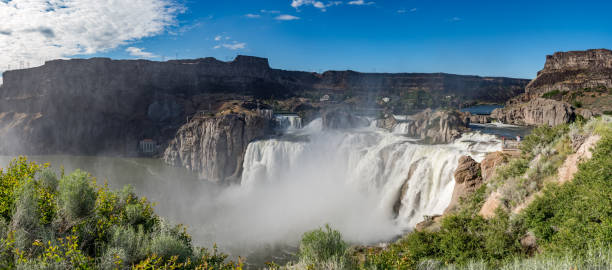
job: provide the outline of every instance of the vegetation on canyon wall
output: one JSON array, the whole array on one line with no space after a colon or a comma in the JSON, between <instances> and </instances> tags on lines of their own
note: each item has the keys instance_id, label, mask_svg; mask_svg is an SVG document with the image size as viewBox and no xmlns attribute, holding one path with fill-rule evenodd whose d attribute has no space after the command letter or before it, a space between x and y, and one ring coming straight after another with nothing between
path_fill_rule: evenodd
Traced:
<instances>
[{"instance_id":1,"label":"vegetation on canyon wall","mask_svg":"<svg viewBox=\"0 0 612 270\"><path fill-rule=\"evenodd\" d=\"M365 252L365 259L360 262L360 268L369 269L544 269L558 268L579 269L587 267L612 267L612 233L612 197L612 148L612 123L609 118L600 118L586 123L580 122L554 127L539 127L523 141L521 156L511 160L497 170L497 176L462 203L461 210L446 216L441 221L439 230L423 230L413 232L385 248L368 248ZM580 164L579 168L572 181L562 184L556 183L557 169L572 151L572 141L577 137L586 136L597 133L601 138L594 149L591 159ZM495 190L502 190L502 204L497 209L494 217L488 219L481 216L479 211L489 194ZM521 211L512 211L529 199L533 200Z\"/></svg>"},{"instance_id":2,"label":"vegetation on canyon wall","mask_svg":"<svg viewBox=\"0 0 612 270\"><path fill-rule=\"evenodd\" d=\"M21 157L16 159L4 170L0 171L0 269L7 269L219 269L241 269L241 262L227 261L227 255L218 252L216 246L212 250L194 247L183 226L172 226L154 213L152 205L147 199L137 197L129 186L119 191L110 190L106 184L99 187L88 173L78 170L66 175L62 171L60 177L46 164L40 165Z\"/></svg>"}]
</instances>

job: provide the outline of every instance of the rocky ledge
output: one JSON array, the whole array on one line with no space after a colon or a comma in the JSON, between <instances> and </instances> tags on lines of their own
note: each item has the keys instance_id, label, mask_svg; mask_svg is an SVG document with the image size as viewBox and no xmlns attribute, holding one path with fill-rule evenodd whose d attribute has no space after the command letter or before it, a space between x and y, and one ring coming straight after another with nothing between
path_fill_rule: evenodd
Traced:
<instances>
[{"instance_id":1,"label":"rocky ledge","mask_svg":"<svg viewBox=\"0 0 612 270\"><path fill-rule=\"evenodd\" d=\"M408 136L420 138L430 143L436 144L441 143L449 143L460 137L461 133L469 130L469 123L463 115L457 111L443 111L445 110L434 111L428 109L413 116L414 120L408 122L406 129Z\"/></svg>"},{"instance_id":2,"label":"rocky ledge","mask_svg":"<svg viewBox=\"0 0 612 270\"><path fill-rule=\"evenodd\" d=\"M491 118L496 119L503 123L519 125L531 125L529 126L546 125L553 126L569 122L574 119L575 115L574 108L569 104L565 102L540 98L536 98L526 103L522 103L504 108L496 109L491 113Z\"/></svg>"},{"instance_id":3,"label":"rocky ledge","mask_svg":"<svg viewBox=\"0 0 612 270\"><path fill-rule=\"evenodd\" d=\"M254 140L267 134L269 130L269 118L252 114L226 114L224 115L195 117L179 129L174 139L170 141L163 155L163 160L168 164L179 167L184 167L198 173L200 178L215 182L232 183L240 179L244 154L249 143Z\"/></svg>"},{"instance_id":4,"label":"rocky ledge","mask_svg":"<svg viewBox=\"0 0 612 270\"><path fill-rule=\"evenodd\" d=\"M538 73L537 78L533 80L526 86L526 94L542 94L553 90L566 91L571 91L582 90L586 88L597 88L599 87L612 88L612 51L605 49L594 49L590 50L582 51L558 52L547 56L544 68Z\"/></svg>"}]
</instances>

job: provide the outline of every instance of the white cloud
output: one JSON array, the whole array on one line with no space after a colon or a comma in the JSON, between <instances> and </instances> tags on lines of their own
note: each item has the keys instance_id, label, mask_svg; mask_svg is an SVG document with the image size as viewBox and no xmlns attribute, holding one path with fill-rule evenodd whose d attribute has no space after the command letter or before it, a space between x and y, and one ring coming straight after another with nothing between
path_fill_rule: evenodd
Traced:
<instances>
[{"instance_id":1,"label":"white cloud","mask_svg":"<svg viewBox=\"0 0 612 270\"><path fill-rule=\"evenodd\" d=\"M259 11L262 13L267 13L274 14L278 14L281 12L277 10L267 10L263 9Z\"/></svg>"},{"instance_id":2,"label":"white cloud","mask_svg":"<svg viewBox=\"0 0 612 270\"><path fill-rule=\"evenodd\" d=\"M454 17L449 20L452 22L457 22L463 20L459 17Z\"/></svg>"},{"instance_id":3,"label":"white cloud","mask_svg":"<svg viewBox=\"0 0 612 270\"><path fill-rule=\"evenodd\" d=\"M292 15L288 15L284 14L286 15L280 15L275 18L276 20L287 21L295 20L299 20L301 18Z\"/></svg>"},{"instance_id":4,"label":"white cloud","mask_svg":"<svg viewBox=\"0 0 612 270\"><path fill-rule=\"evenodd\" d=\"M321 10L322 11L326 11L326 7L334 6L342 4L342 2L340 1L333 1L325 3L321 1L313 0L292 0L291 6L295 8L296 9L300 8L302 6L308 6L310 5Z\"/></svg>"},{"instance_id":5,"label":"white cloud","mask_svg":"<svg viewBox=\"0 0 612 270\"><path fill-rule=\"evenodd\" d=\"M251 13L247 14L246 13L245 17L250 18L259 18L262 16L258 14L249 14Z\"/></svg>"},{"instance_id":6,"label":"white cloud","mask_svg":"<svg viewBox=\"0 0 612 270\"><path fill-rule=\"evenodd\" d=\"M236 42L232 43L229 43L217 45L213 47L214 49L225 48L231 50L238 50L245 49L247 45L246 43L241 43Z\"/></svg>"},{"instance_id":7,"label":"white cloud","mask_svg":"<svg viewBox=\"0 0 612 270\"><path fill-rule=\"evenodd\" d=\"M403 14L404 13L411 12L415 12L419 9L415 8L413 8L409 10L403 9L397 10L397 13Z\"/></svg>"},{"instance_id":8,"label":"white cloud","mask_svg":"<svg viewBox=\"0 0 612 270\"><path fill-rule=\"evenodd\" d=\"M126 52L127 52L132 56L134 56L142 58L154 58L159 57L159 56L149 52L144 51L144 48L131 47L127 47L129 48L126 48Z\"/></svg>"},{"instance_id":9,"label":"white cloud","mask_svg":"<svg viewBox=\"0 0 612 270\"><path fill-rule=\"evenodd\" d=\"M179 13L185 11L183 7L169 0L1 0L0 5L0 47L2 51L0 55L0 72L10 64L13 69L26 62L31 66L42 64L46 60L68 57L81 54L91 54L111 50L138 40L163 33L168 27L176 25L175 16Z\"/></svg>"},{"instance_id":10,"label":"white cloud","mask_svg":"<svg viewBox=\"0 0 612 270\"><path fill-rule=\"evenodd\" d=\"M349 5L372 5L376 3L374 2L366 2L363 0L356 0L348 2Z\"/></svg>"},{"instance_id":11,"label":"white cloud","mask_svg":"<svg viewBox=\"0 0 612 270\"><path fill-rule=\"evenodd\" d=\"M220 35L216 36L214 39L215 41L219 41L224 37Z\"/></svg>"}]
</instances>

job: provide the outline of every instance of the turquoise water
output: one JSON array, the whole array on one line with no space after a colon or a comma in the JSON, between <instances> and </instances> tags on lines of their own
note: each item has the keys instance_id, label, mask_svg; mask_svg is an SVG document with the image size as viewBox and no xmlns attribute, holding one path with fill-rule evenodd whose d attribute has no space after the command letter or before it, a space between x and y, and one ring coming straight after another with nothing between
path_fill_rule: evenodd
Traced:
<instances>
[{"instance_id":1,"label":"turquoise water","mask_svg":"<svg viewBox=\"0 0 612 270\"><path fill-rule=\"evenodd\" d=\"M461 109L462 112L470 112L471 114L478 115L486 115L491 114L491 112L495 109L505 107L502 105L476 105L478 106L473 106Z\"/></svg>"}]
</instances>

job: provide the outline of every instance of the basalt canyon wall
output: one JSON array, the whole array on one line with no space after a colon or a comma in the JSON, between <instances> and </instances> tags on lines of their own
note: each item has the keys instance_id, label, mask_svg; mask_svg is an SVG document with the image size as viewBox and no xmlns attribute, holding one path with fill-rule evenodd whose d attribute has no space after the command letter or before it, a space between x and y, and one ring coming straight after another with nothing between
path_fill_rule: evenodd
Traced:
<instances>
[{"instance_id":1,"label":"basalt canyon wall","mask_svg":"<svg viewBox=\"0 0 612 270\"><path fill-rule=\"evenodd\" d=\"M431 74L412 73L390 74L368 74L349 71L331 71L320 74L308 72L288 71L270 68L267 59L239 55L234 61L224 62L211 58L157 62L142 60L114 60L103 58L60 60L49 61L41 67L3 72L3 84L0 88L0 135L3 139L0 145L0 154L46 154L59 153L82 154L128 154L136 152L139 140L152 139L163 146L174 138L178 129L187 122L187 118L200 110L215 114L226 100L250 98L257 99L279 99L308 95L319 97L324 94L338 95L342 96L347 93L368 98L389 94L423 91L475 102L503 102L521 92L527 81L518 79L452 75L439 73Z\"/></svg>"},{"instance_id":2,"label":"basalt canyon wall","mask_svg":"<svg viewBox=\"0 0 612 270\"><path fill-rule=\"evenodd\" d=\"M559 52L546 56L546 62L543 69L538 72L538 76L526 86L526 94L542 94L553 90L566 91L573 91L601 87L612 88L612 51L604 49L592 49L594 50L579 51Z\"/></svg>"},{"instance_id":3,"label":"basalt canyon wall","mask_svg":"<svg viewBox=\"0 0 612 270\"><path fill-rule=\"evenodd\" d=\"M543 69L538 72L538 76L527 85L525 93L508 101L505 108L495 110L490 117L505 123L523 125L556 125L569 122L579 115L586 118L612 111L612 51L604 49L593 49L595 50L558 52L552 55L548 55Z\"/></svg>"}]
</instances>

